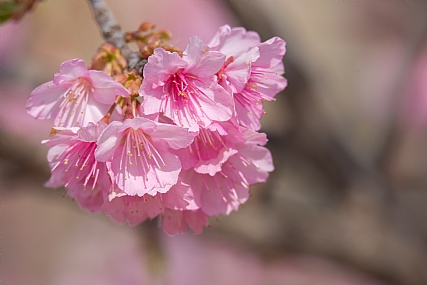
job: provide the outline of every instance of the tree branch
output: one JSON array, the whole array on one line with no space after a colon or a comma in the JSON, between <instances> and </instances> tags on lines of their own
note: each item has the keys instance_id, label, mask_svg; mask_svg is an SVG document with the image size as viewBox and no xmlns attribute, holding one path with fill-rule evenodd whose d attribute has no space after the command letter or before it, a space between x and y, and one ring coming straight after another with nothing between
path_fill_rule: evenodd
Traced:
<instances>
[{"instance_id":1,"label":"tree branch","mask_svg":"<svg viewBox=\"0 0 427 285\"><path fill-rule=\"evenodd\" d=\"M93 11L95 19L102 32L104 39L109 43L120 49L122 54L127 61L128 65L128 69L137 69L142 75L142 70L146 62L146 60L140 58L139 53L132 50L127 44L125 40L125 35L122 31L120 26L116 22L110 10L103 0L88 0L89 4Z\"/></svg>"}]
</instances>

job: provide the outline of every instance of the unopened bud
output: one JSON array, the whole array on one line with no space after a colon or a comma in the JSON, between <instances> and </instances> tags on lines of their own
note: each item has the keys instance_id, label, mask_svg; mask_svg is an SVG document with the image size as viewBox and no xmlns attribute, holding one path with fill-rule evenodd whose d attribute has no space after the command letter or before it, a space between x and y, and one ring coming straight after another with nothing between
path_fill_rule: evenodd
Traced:
<instances>
[{"instance_id":1,"label":"unopened bud","mask_svg":"<svg viewBox=\"0 0 427 285\"><path fill-rule=\"evenodd\" d=\"M131 94L132 95L138 96L140 87L142 83L142 78L131 71L130 73L126 73L117 75L113 77L115 81L116 81L122 84Z\"/></svg>"},{"instance_id":2,"label":"unopened bud","mask_svg":"<svg viewBox=\"0 0 427 285\"><path fill-rule=\"evenodd\" d=\"M91 65L89 69L100 70L112 76L123 73L123 70L127 67L127 63L125 58L121 54L120 49L119 49L108 43L103 43L98 50L98 53L93 56Z\"/></svg>"}]
</instances>

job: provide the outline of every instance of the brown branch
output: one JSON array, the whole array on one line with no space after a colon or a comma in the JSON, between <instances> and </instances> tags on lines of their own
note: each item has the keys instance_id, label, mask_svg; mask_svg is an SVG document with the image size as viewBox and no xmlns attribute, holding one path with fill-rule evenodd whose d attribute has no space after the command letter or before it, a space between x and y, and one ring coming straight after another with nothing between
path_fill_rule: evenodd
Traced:
<instances>
[{"instance_id":1,"label":"brown branch","mask_svg":"<svg viewBox=\"0 0 427 285\"><path fill-rule=\"evenodd\" d=\"M103 0L88 0L89 4L93 11L95 19L102 32L104 39L109 43L120 49L122 54L127 61L128 65L128 69L137 69L142 75L142 70L146 62L146 60L140 58L139 53L132 50L127 44L125 40L125 35L122 31L120 26L116 22L110 10Z\"/></svg>"}]
</instances>

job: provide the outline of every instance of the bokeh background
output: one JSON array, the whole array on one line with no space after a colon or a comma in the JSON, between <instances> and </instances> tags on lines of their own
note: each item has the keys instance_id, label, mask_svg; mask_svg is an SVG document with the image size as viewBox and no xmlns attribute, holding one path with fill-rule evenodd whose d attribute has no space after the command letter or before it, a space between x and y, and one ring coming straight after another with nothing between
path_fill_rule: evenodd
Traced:
<instances>
[{"instance_id":1,"label":"bokeh background","mask_svg":"<svg viewBox=\"0 0 427 285\"><path fill-rule=\"evenodd\" d=\"M220 25L242 26L258 32L264 41L277 34L288 43L284 60L289 87L272 102L266 103L267 114L263 119L263 131L267 133L276 168L267 183L253 187L251 199L237 212L211 220L211 226L198 236L189 234L170 237L158 230L155 221L132 227L116 224L102 214L90 215L64 194L64 189L47 189L42 186L50 175L45 157L48 149L39 142L48 136L52 122L38 121L25 113L25 101L36 86L50 80L62 62L77 57L89 62L103 40L86 1L64 1L41 2L20 21L6 23L0 28L1 117L1 280L3 284L26 285L111 284L208 285L212 284L231 285L427 285L427 16L427 2L375 1L137 1L106 1L125 32L135 30L142 21L154 21L158 27L172 31L174 45L184 49L190 35L197 35L208 42Z\"/></svg>"}]
</instances>

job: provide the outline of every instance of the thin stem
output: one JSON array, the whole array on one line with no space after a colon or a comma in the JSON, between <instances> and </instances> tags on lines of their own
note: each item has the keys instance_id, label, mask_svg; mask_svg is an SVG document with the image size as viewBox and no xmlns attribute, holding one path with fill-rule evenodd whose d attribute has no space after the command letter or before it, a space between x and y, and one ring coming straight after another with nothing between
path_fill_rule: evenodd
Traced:
<instances>
[{"instance_id":1,"label":"thin stem","mask_svg":"<svg viewBox=\"0 0 427 285\"><path fill-rule=\"evenodd\" d=\"M127 61L128 65L128 69L137 69L140 74L142 74L142 70L147 60L144 60L139 57L139 53L134 51L130 49L125 40L125 35L122 31L120 26L116 22L110 10L103 0L88 0L89 4L93 11L95 19L102 32L104 39L109 43L120 49L122 54Z\"/></svg>"}]
</instances>

